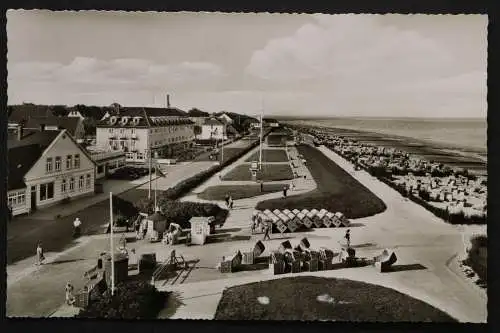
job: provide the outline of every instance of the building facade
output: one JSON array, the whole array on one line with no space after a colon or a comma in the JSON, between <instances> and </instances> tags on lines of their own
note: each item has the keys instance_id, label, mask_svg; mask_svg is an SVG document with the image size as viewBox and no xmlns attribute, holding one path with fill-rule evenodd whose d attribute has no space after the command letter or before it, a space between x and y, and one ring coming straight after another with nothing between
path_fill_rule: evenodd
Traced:
<instances>
[{"instance_id":1,"label":"building facade","mask_svg":"<svg viewBox=\"0 0 500 333\"><path fill-rule=\"evenodd\" d=\"M225 132L225 124L215 118L210 118L205 120L201 127L201 134L197 138L200 140L218 140L227 139Z\"/></svg>"},{"instance_id":2,"label":"building facade","mask_svg":"<svg viewBox=\"0 0 500 333\"><path fill-rule=\"evenodd\" d=\"M125 108L120 110L119 114L107 117L98 123L96 129L96 145L104 150L123 151L125 152L127 162L136 162L140 163L148 160L150 151L154 158L163 157L170 157L180 150L185 149L192 146L194 138L194 123L186 117L178 115L180 110L171 113L169 109L143 108Z\"/></svg>"},{"instance_id":3,"label":"building facade","mask_svg":"<svg viewBox=\"0 0 500 333\"><path fill-rule=\"evenodd\" d=\"M28 136L23 141L22 133L16 142L9 142L9 159L9 172L8 181L9 185L8 202L12 209L14 215L31 212L37 209L53 205L77 197L94 193L95 173L95 164L85 150L80 147L72 136L68 134L66 130L60 131L40 131Z\"/></svg>"}]
</instances>

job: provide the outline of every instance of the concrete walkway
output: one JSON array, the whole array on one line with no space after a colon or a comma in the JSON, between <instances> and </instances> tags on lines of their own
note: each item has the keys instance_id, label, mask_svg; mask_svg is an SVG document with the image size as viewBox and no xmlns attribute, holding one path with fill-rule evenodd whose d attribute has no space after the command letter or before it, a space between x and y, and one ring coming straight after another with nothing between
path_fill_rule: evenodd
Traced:
<instances>
[{"instance_id":1,"label":"concrete walkway","mask_svg":"<svg viewBox=\"0 0 500 333\"><path fill-rule=\"evenodd\" d=\"M487 299L485 291L474 285L459 272L456 263L457 254L464 250L461 229L445 223L420 206L405 199L397 192L364 171L355 171L352 165L326 147L318 147L322 152L364 185L386 203L388 210L374 216L353 220L353 225L359 225L363 228L352 228L353 244L378 244L377 249L388 248L394 249L398 257L398 264L421 265L423 269L380 274L370 267L300 274L346 278L376 284L392 288L428 303L446 312L462 322L487 322ZM172 318L209 319L213 317L224 288L231 286L273 278L282 278L283 276L272 277L266 270L247 277L235 276L229 279L206 281L170 287L181 299L181 304ZM257 202L276 196L276 194L267 194L262 196L235 201L235 208L229 215L226 226L248 226L251 212ZM327 234L335 232L340 229L316 229L315 234ZM217 179L210 179L204 186L212 186L218 184ZM203 201L191 196L182 200Z\"/></svg>"}]
</instances>

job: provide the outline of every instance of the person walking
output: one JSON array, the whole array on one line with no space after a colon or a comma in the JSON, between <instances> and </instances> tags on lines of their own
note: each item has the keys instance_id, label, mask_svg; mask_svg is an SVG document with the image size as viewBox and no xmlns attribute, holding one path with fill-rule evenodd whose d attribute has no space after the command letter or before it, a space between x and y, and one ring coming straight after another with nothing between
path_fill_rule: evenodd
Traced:
<instances>
[{"instance_id":1,"label":"person walking","mask_svg":"<svg viewBox=\"0 0 500 333\"><path fill-rule=\"evenodd\" d=\"M74 298L73 293L74 289L73 285L69 282L67 282L65 289L65 295L66 303L69 305L73 305L74 303Z\"/></svg>"},{"instance_id":2,"label":"person walking","mask_svg":"<svg viewBox=\"0 0 500 333\"><path fill-rule=\"evenodd\" d=\"M260 192L263 192L263 181L261 181L260 184Z\"/></svg>"},{"instance_id":3,"label":"person walking","mask_svg":"<svg viewBox=\"0 0 500 333\"><path fill-rule=\"evenodd\" d=\"M351 242L350 233L350 229L347 229L346 233L344 237L346 239L346 243L348 248L350 247L350 240Z\"/></svg>"},{"instance_id":4,"label":"person walking","mask_svg":"<svg viewBox=\"0 0 500 333\"><path fill-rule=\"evenodd\" d=\"M267 222L264 226L264 235L263 240L267 240L265 239L271 240L270 235L270 227L268 223Z\"/></svg>"},{"instance_id":5,"label":"person walking","mask_svg":"<svg viewBox=\"0 0 500 333\"><path fill-rule=\"evenodd\" d=\"M230 198L229 194L226 194L225 197L226 206L229 208L229 202Z\"/></svg>"},{"instance_id":6,"label":"person walking","mask_svg":"<svg viewBox=\"0 0 500 333\"><path fill-rule=\"evenodd\" d=\"M228 205L230 210L231 209L233 208L234 201L231 195L229 198Z\"/></svg>"},{"instance_id":7,"label":"person walking","mask_svg":"<svg viewBox=\"0 0 500 333\"><path fill-rule=\"evenodd\" d=\"M286 200L287 197L287 194L288 188L285 186L283 189L283 196Z\"/></svg>"},{"instance_id":8,"label":"person walking","mask_svg":"<svg viewBox=\"0 0 500 333\"><path fill-rule=\"evenodd\" d=\"M8 219L9 223L11 221L13 217L13 213L12 206L10 205L8 205Z\"/></svg>"},{"instance_id":9,"label":"person walking","mask_svg":"<svg viewBox=\"0 0 500 333\"><path fill-rule=\"evenodd\" d=\"M42 265L45 259L42 246L42 243L39 241L37 245L36 253L37 255L37 265Z\"/></svg>"},{"instance_id":10,"label":"person walking","mask_svg":"<svg viewBox=\"0 0 500 333\"><path fill-rule=\"evenodd\" d=\"M73 237L75 238L79 237L81 233L81 222L79 218L78 217L74 220L73 225L74 226Z\"/></svg>"}]
</instances>

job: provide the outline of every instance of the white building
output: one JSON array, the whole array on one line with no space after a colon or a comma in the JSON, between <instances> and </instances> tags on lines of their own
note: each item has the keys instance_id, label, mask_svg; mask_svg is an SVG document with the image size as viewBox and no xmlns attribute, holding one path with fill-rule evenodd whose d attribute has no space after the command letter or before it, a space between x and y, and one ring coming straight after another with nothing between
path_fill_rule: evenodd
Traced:
<instances>
[{"instance_id":1,"label":"white building","mask_svg":"<svg viewBox=\"0 0 500 333\"><path fill-rule=\"evenodd\" d=\"M105 177L110 174L112 174L117 170L125 166L126 164L126 153L122 151L112 151L92 150L87 148L89 154L96 165L96 172L95 176L97 180Z\"/></svg>"},{"instance_id":2,"label":"white building","mask_svg":"<svg viewBox=\"0 0 500 333\"><path fill-rule=\"evenodd\" d=\"M227 124L233 124L234 121L233 120L230 116L225 113L224 113L216 118L218 118L218 119Z\"/></svg>"},{"instance_id":3,"label":"white building","mask_svg":"<svg viewBox=\"0 0 500 333\"><path fill-rule=\"evenodd\" d=\"M170 157L178 151L186 148L192 146L194 138L194 123L185 116L186 113L180 110L172 108L168 109L160 108L139 108L120 108L118 115L107 115L102 121L98 122L96 130L96 145L104 150L125 151L127 162L145 162L149 156L150 148L154 157Z\"/></svg>"},{"instance_id":4,"label":"white building","mask_svg":"<svg viewBox=\"0 0 500 333\"><path fill-rule=\"evenodd\" d=\"M95 165L91 158L65 130L26 131L19 127L16 134L8 140L9 167L8 182L8 203L13 211L13 215L17 215L31 212L39 208L50 206L59 203L64 200L94 193Z\"/></svg>"},{"instance_id":5,"label":"white building","mask_svg":"<svg viewBox=\"0 0 500 333\"><path fill-rule=\"evenodd\" d=\"M201 134L196 139L203 140L215 140L228 139L225 135L225 124L215 118L210 118L205 120L201 127Z\"/></svg>"}]
</instances>

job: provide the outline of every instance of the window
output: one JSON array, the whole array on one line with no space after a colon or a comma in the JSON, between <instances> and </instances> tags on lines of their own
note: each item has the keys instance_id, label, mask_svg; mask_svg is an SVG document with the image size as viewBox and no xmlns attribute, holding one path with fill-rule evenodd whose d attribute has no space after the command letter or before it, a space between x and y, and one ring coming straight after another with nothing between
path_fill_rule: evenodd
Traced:
<instances>
[{"instance_id":1,"label":"window","mask_svg":"<svg viewBox=\"0 0 500 333\"><path fill-rule=\"evenodd\" d=\"M41 183L39 192L40 194L40 201L44 201L46 200L53 199L54 197L54 183L52 182L50 183L42 184Z\"/></svg>"},{"instance_id":2,"label":"window","mask_svg":"<svg viewBox=\"0 0 500 333\"><path fill-rule=\"evenodd\" d=\"M73 177L71 179L70 177L69 187L69 191L72 192L74 191L75 183L75 181Z\"/></svg>"},{"instance_id":3,"label":"window","mask_svg":"<svg viewBox=\"0 0 500 333\"><path fill-rule=\"evenodd\" d=\"M46 172L48 173L52 172L53 168L53 159L51 158L47 158L46 161Z\"/></svg>"},{"instance_id":4,"label":"window","mask_svg":"<svg viewBox=\"0 0 500 333\"><path fill-rule=\"evenodd\" d=\"M104 172L104 167L103 165L99 165L97 168L97 173L99 173L99 174Z\"/></svg>"},{"instance_id":5,"label":"window","mask_svg":"<svg viewBox=\"0 0 500 333\"><path fill-rule=\"evenodd\" d=\"M66 160L66 169L71 169L72 167L72 155L67 155Z\"/></svg>"},{"instance_id":6,"label":"window","mask_svg":"<svg viewBox=\"0 0 500 333\"><path fill-rule=\"evenodd\" d=\"M79 178L79 189L82 189L84 186L84 177L82 174Z\"/></svg>"},{"instance_id":7,"label":"window","mask_svg":"<svg viewBox=\"0 0 500 333\"><path fill-rule=\"evenodd\" d=\"M61 193L66 193L67 188L67 184L66 179L63 179L61 183Z\"/></svg>"},{"instance_id":8,"label":"window","mask_svg":"<svg viewBox=\"0 0 500 333\"><path fill-rule=\"evenodd\" d=\"M58 155L55 159L55 171L60 171L61 169L61 157L59 156Z\"/></svg>"},{"instance_id":9,"label":"window","mask_svg":"<svg viewBox=\"0 0 500 333\"><path fill-rule=\"evenodd\" d=\"M132 134L135 134L135 128L132 128L131 131Z\"/></svg>"},{"instance_id":10,"label":"window","mask_svg":"<svg viewBox=\"0 0 500 333\"><path fill-rule=\"evenodd\" d=\"M140 152L137 154L137 159L142 159L140 160L144 159L144 154Z\"/></svg>"},{"instance_id":11,"label":"window","mask_svg":"<svg viewBox=\"0 0 500 333\"><path fill-rule=\"evenodd\" d=\"M74 157L74 167L76 168L80 168L80 155L78 154L77 153Z\"/></svg>"},{"instance_id":12,"label":"window","mask_svg":"<svg viewBox=\"0 0 500 333\"><path fill-rule=\"evenodd\" d=\"M16 192L10 193L8 196L8 205L13 208L17 206L21 206L25 204L25 191L18 191Z\"/></svg>"},{"instance_id":13,"label":"window","mask_svg":"<svg viewBox=\"0 0 500 333\"><path fill-rule=\"evenodd\" d=\"M124 129L122 127L120 130L120 134L123 134L124 133Z\"/></svg>"},{"instance_id":14,"label":"window","mask_svg":"<svg viewBox=\"0 0 500 333\"><path fill-rule=\"evenodd\" d=\"M113 133L113 129L111 128L109 128L109 133L112 134Z\"/></svg>"},{"instance_id":15,"label":"window","mask_svg":"<svg viewBox=\"0 0 500 333\"><path fill-rule=\"evenodd\" d=\"M91 187L91 176L92 175L88 174L86 176L86 187L89 188Z\"/></svg>"}]
</instances>

